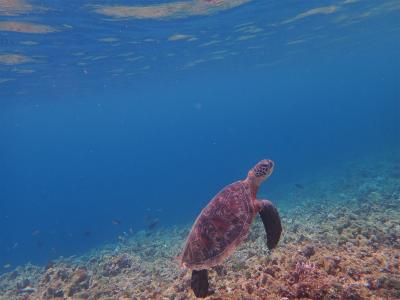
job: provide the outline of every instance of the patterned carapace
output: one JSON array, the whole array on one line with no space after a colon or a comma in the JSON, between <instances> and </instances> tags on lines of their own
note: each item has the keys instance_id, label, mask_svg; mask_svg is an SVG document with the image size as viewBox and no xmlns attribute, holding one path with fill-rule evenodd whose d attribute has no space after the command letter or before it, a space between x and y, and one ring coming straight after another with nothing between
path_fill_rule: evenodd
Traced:
<instances>
[{"instance_id":1,"label":"patterned carapace","mask_svg":"<svg viewBox=\"0 0 400 300\"><path fill-rule=\"evenodd\" d=\"M181 259L182 265L191 269L199 269L208 268L219 264L234 251L237 246L246 238L251 224L257 212L251 200L251 194L249 182L239 181L225 187L222 191L215 196L210 203L201 213L195 223L189 236L182 254Z\"/></svg>"}]
</instances>

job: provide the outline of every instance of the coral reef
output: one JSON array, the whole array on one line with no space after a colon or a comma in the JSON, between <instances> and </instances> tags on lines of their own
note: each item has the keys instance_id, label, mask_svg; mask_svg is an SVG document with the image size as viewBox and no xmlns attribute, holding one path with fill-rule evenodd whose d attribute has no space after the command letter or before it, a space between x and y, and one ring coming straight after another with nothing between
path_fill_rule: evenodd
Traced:
<instances>
[{"instance_id":1,"label":"coral reef","mask_svg":"<svg viewBox=\"0 0 400 300\"><path fill-rule=\"evenodd\" d=\"M270 300L299 299L400 299L400 163L392 160L379 160L375 165L363 161L353 162L342 168L341 172L312 181L312 185L304 184L304 188L287 188L286 199L282 199L281 211L285 232L278 247L270 253L266 247L264 230L260 219L254 223L248 238L224 264L209 270L211 287L214 292L208 299L266 299ZM151 235L141 232L117 245L109 245L80 257L62 258L43 267L28 265L20 267L0 277L0 299L105 299L195 299L190 287L190 271L179 269L176 256L180 251L189 230L189 226L175 226L154 231Z\"/></svg>"}]
</instances>

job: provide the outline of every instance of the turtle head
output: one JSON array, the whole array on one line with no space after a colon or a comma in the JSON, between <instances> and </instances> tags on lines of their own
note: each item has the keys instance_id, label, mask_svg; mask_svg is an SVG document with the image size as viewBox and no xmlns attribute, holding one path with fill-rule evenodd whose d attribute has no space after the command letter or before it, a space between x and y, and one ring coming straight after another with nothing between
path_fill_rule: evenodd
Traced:
<instances>
[{"instance_id":1,"label":"turtle head","mask_svg":"<svg viewBox=\"0 0 400 300\"><path fill-rule=\"evenodd\" d=\"M259 185L270 176L274 168L274 163L273 161L268 159L264 159L257 163L248 173L248 179L253 182L257 185Z\"/></svg>"}]
</instances>

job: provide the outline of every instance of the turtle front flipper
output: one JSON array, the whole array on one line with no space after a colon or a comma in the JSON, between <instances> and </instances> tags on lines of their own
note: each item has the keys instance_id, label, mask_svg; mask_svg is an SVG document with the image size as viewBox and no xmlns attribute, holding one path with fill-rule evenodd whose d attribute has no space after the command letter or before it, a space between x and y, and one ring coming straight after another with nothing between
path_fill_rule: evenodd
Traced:
<instances>
[{"instance_id":1,"label":"turtle front flipper","mask_svg":"<svg viewBox=\"0 0 400 300\"><path fill-rule=\"evenodd\" d=\"M191 287L196 297L200 298L204 298L210 295L211 293L209 290L208 274L208 270L206 269L202 269L204 270L193 270L192 272L191 283Z\"/></svg>"},{"instance_id":2,"label":"turtle front flipper","mask_svg":"<svg viewBox=\"0 0 400 300\"><path fill-rule=\"evenodd\" d=\"M278 243L281 235L282 229L281 220L278 212L274 205L270 201L266 200L261 200L260 210L259 213L263 223L267 236L267 245L270 250L274 248Z\"/></svg>"}]
</instances>

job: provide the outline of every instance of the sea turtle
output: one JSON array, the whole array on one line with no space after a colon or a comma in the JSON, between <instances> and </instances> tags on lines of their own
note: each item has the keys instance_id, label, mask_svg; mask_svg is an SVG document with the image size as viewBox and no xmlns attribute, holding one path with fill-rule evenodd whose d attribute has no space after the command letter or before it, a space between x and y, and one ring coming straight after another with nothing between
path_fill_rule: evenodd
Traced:
<instances>
[{"instance_id":1,"label":"sea turtle","mask_svg":"<svg viewBox=\"0 0 400 300\"><path fill-rule=\"evenodd\" d=\"M251 225L257 213L259 213L265 228L267 236L267 245L270 250L278 244L282 229L280 218L278 212L271 202L267 200L257 200L256 197L260 184L271 175L274 167L273 161L264 159L259 162L249 171L246 179L235 182L223 188L209 203L202 211L196 220L190 232L183 250L179 257L181 266L192 270L191 287L197 297L205 297L210 294L209 290L208 275L208 269L221 264L223 260L233 253L236 248L247 236Z\"/></svg>"}]
</instances>

